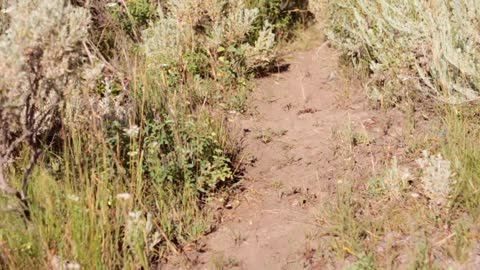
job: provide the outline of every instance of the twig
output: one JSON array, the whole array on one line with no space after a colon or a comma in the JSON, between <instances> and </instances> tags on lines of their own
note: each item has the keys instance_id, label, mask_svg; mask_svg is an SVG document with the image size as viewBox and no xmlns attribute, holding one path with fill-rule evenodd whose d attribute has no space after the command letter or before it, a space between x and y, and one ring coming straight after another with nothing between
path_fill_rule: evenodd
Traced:
<instances>
[{"instance_id":1,"label":"twig","mask_svg":"<svg viewBox=\"0 0 480 270\"><path fill-rule=\"evenodd\" d=\"M437 247L442 245L450 239L456 235L455 231L454 233L452 233L446 237L437 242L433 244L433 246L437 246Z\"/></svg>"}]
</instances>

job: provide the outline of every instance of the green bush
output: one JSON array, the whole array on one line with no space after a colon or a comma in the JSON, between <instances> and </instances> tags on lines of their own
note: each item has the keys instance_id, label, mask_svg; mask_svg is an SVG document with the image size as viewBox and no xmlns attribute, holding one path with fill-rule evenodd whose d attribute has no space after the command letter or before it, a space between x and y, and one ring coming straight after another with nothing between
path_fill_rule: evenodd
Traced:
<instances>
[{"instance_id":1,"label":"green bush","mask_svg":"<svg viewBox=\"0 0 480 270\"><path fill-rule=\"evenodd\" d=\"M128 1L127 0L125 5L114 3L107 6L107 12L112 18L115 23L130 36L138 38L139 30L143 29L148 26L148 23L153 20L155 15L157 6L155 4L151 4L149 0L132 0Z\"/></svg>"},{"instance_id":2,"label":"green bush","mask_svg":"<svg viewBox=\"0 0 480 270\"><path fill-rule=\"evenodd\" d=\"M294 30L300 25L305 25L312 20L312 17L308 10L308 1L304 0L247 0L247 6L252 7L256 7L259 11L259 15L254 24L255 31L252 34L255 39L258 36L258 32L262 29L264 21L269 20L278 39L291 39L294 33Z\"/></svg>"}]
</instances>

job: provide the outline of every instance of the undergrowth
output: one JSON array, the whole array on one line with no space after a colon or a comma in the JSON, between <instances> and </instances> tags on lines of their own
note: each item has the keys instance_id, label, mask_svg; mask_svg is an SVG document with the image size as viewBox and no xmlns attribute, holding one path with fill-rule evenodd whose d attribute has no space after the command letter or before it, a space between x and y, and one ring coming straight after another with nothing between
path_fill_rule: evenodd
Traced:
<instances>
[{"instance_id":1,"label":"undergrowth","mask_svg":"<svg viewBox=\"0 0 480 270\"><path fill-rule=\"evenodd\" d=\"M230 110L243 111L250 80L256 71L269 65L275 59L275 44L298 20L293 2L285 7L273 2L197 0L148 1L144 0L116 1L91 1L37 0L0 1L0 54L2 58L0 88L2 131L0 137L0 269L148 269L162 263L167 253L180 254L183 245L197 239L210 230L214 215L203 208L209 200L236 180L238 146L229 136L225 113Z\"/></svg>"},{"instance_id":2,"label":"undergrowth","mask_svg":"<svg viewBox=\"0 0 480 270\"><path fill-rule=\"evenodd\" d=\"M480 180L479 176L480 124L478 120L478 97L480 91L478 73L479 46L478 39L478 18L480 14L480 6L474 1L430 1L412 0L400 1L378 0L373 1L355 0L341 1L333 0L328 2L327 36L330 42L342 51L344 61L363 76L367 94L373 104L379 104L382 110L395 107L402 111L405 117L403 124L404 133L398 144L406 144L406 153L385 160L383 171L366 181L347 176L338 187L336 201L327 203L317 218L323 227L321 258L329 263L349 269L376 269L397 268L420 269L474 268L478 263L475 258L479 248L478 221ZM418 115L427 124L419 125ZM349 153L356 152L349 146Z\"/></svg>"},{"instance_id":3,"label":"undergrowth","mask_svg":"<svg viewBox=\"0 0 480 270\"><path fill-rule=\"evenodd\" d=\"M480 8L475 1L450 1L438 0L434 1L408 0L397 1L383 0L368 1L362 0L334 1L329 2L330 13L327 34L330 40L343 49L349 62L370 75L366 86L370 98L386 103L397 102L403 97L413 96L418 91L441 102L457 104L478 99L479 90L478 61L480 55L478 43L478 19Z\"/></svg>"}]
</instances>

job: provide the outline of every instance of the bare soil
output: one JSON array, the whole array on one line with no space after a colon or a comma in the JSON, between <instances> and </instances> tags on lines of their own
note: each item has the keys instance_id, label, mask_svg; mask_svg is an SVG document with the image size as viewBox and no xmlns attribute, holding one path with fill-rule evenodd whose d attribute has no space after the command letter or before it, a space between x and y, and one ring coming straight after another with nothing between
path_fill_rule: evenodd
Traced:
<instances>
[{"instance_id":1,"label":"bare soil","mask_svg":"<svg viewBox=\"0 0 480 270\"><path fill-rule=\"evenodd\" d=\"M286 59L290 66L288 70L259 79L250 99L248 113L231 117L233 124L243 135L245 151L243 161L248 163L243 184L245 191L224 205L227 209L223 212L222 221L218 228L204 239L203 252L196 254L194 269L324 269L324 264L316 258L319 239L315 235L319 225L315 218L324 202L334 199L336 185L350 172L344 164L353 164L355 176L362 180L373 173L372 167L383 162L386 153L403 150L399 147L385 152L385 145L400 135L392 123L401 121L394 112L379 117L379 111L370 109L363 89L356 79L346 79L338 69L338 55L335 50L324 44L311 50L292 54ZM359 142L343 142L334 135L351 125L356 130L377 143L371 144L365 141L361 151L344 155L337 153L343 146L338 143L354 144Z\"/></svg>"}]
</instances>

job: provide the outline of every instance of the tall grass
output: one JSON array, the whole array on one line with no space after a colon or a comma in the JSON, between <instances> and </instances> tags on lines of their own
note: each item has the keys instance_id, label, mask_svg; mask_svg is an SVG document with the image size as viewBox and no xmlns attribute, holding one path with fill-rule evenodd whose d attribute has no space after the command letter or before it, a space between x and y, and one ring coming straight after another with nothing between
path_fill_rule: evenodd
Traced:
<instances>
[{"instance_id":1,"label":"tall grass","mask_svg":"<svg viewBox=\"0 0 480 270\"><path fill-rule=\"evenodd\" d=\"M446 158L452 162L452 166L456 174L455 180L452 184L453 189L451 193L451 198L456 208L465 209L476 219L480 210L480 196L479 192L480 184L480 145L479 141L480 135L480 123L477 118L478 105L473 106L466 106L450 108L446 108L443 117L443 123L445 135L441 148Z\"/></svg>"},{"instance_id":2,"label":"tall grass","mask_svg":"<svg viewBox=\"0 0 480 270\"><path fill-rule=\"evenodd\" d=\"M330 1L329 39L344 51L344 57L357 67L365 71L368 76L366 87L371 98L387 104L398 105L404 99L417 101L417 106L421 108L423 97L429 97L435 101L437 105L445 107L439 115L444 118L442 129L447 136L441 138L441 148L453 166L456 179L453 184L452 203L466 206L473 214L478 211L477 203L480 199L477 191L480 185L476 176L478 171L476 164L478 160L478 131L480 127L472 115L478 110L476 102L480 91L478 72L480 55L479 31L480 5L475 1L421 1L417 0L393 1L382 0L374 1L353 0L349 1Z\"/></svg>"},{"instance_id":3,"label":"tall grass","mask_svg":"<svg viewBox=\"0 0 480 270\"><path fill-rule=\"evenodd\" d=\"M79 77L67 76L78 90L74 94L64 93L49 136L38 136L42 152L28 176L24 202L2 192L0 198L0 267L10 269L121 269L146 269L162 263L166 253L180 253L183 245L197 239L210 229L214 215L203 208L212 197L235 179L237 144L230 139L225 114L230 109L241 111L252 72L268 64L274 58L274 36L271 24L264 22L257 29L259 9L247 6L243 1L223 1L207 0L167 1L161 5L153 1L135 0L108 3L101 1L73 1L75 11L90 11L89 39L79 42L83 52L77 57L86 67ZM17 145L2 168L7 182L12 188L19 188L31 159L27 144L22 142ZM28 3L30 8L57 14L72 6L62 1L36 0ZM18 44L39 44L37 35L18 35ZM7 12L1 20L15 23L21 20ZM54 23L49 41L54 46L58 31ZM55 16L31 17L42 25ZM4 93L12 93L15 89L5 84L0 90ZM3 1L1 7L18 8L16 4ZM2 112L12 100L7 98L2 105ZM43 70L48 71L50 62L43 62ZM29 31L42 31L32 24ZM12 66L0 65L5 73ZM26 74L35 74L36 70L25 70ZM20 57L27 51L15 51ZM52 3L62 3L52 9ZM36 16L34 12L22 16Z\"/></svg>"},{"instance_id":4,"label":"tall grass","mask_svg":"<svg viewBox=\"0 0 480 270\"><path fill-rule=\"evenodd\" d=\"M319 219L326 233L326 258L331 250L354 269L397 268L409 267L415 269L458 268L474 268L476 247L480 238L473 228L478 225L479 202L480 126L478 115L480 43L480 6L478 1L468 0L459 1L441 0L428 1L416 0L330 0L328 4L327 38L343 52L343 59L363 75L368 97L386 108L392 106L413 108L404 113L426 112L431 123L421 129L412 129L410 138L405 138L405 143L409 144L409 153L393 158L392 162L386 162L386 171L364 183L348 178L345 185L338 188L338 199L322 209ZM406 119L404 128L411 124L412 119Z\"/></svg>"}]
</instances>

